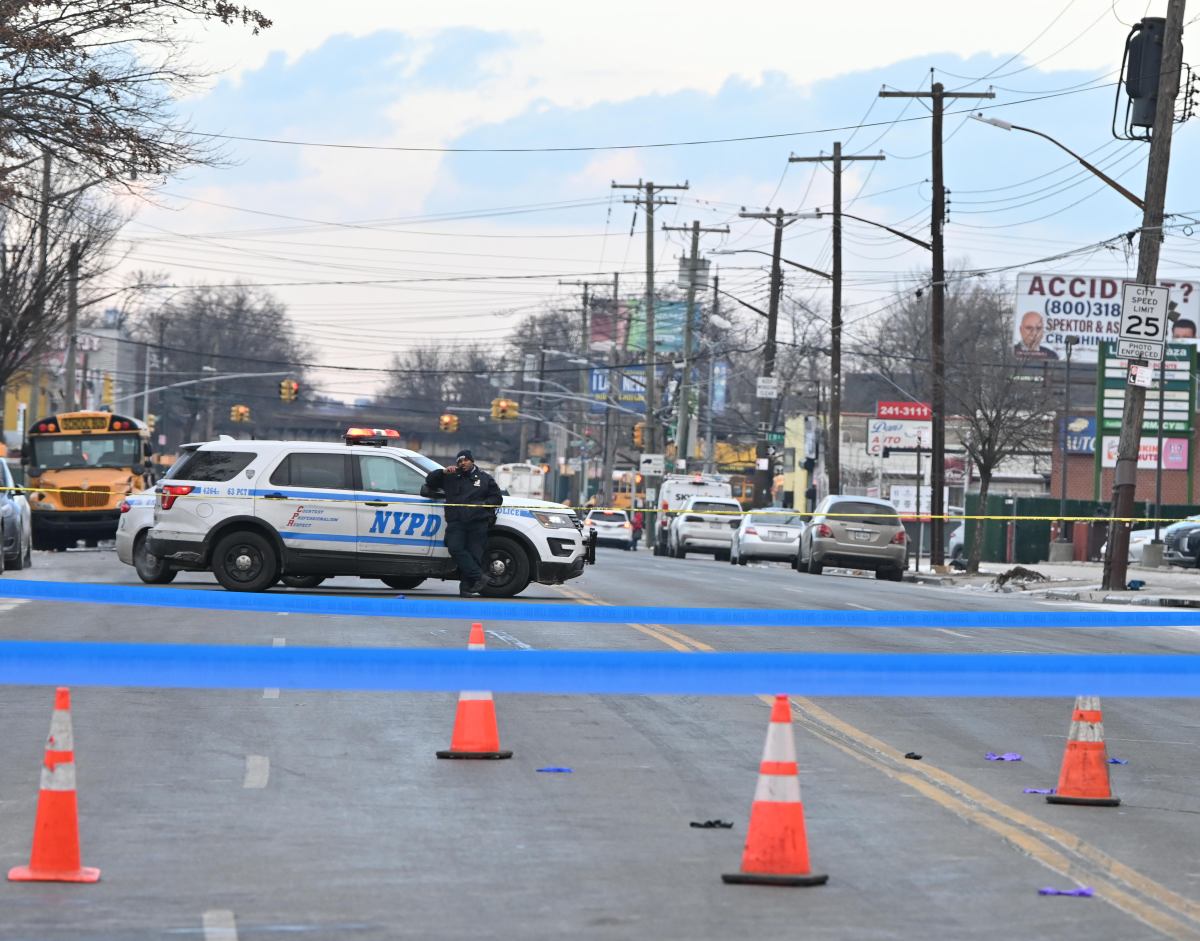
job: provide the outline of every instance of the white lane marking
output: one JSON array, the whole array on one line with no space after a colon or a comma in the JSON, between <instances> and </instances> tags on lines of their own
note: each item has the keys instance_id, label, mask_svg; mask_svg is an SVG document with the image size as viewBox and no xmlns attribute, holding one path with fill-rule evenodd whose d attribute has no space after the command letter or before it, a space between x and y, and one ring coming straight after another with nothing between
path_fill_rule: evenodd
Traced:
<instances>
[{"instance_id":1,"label":"white lane marking","mask_svg":"<svg viewBox=\"0 0 1200 941\"><path fill-rule=\"evenodd\" d=\"M485 633L515 648L525 650L531 650L535 648L506 632L499 630L487 629Z\"/></svg>"},{"instance_id":2,"label":"white lane marking","mask_svg":"<svg viewBox=\"0 0 1200 941\"><path fill-rule=\"evenodd\" d=\"M261 789L266 787L269 778L270 764L268 757L257 755L247 755L243 788L252 789Z\"/></svg>"},{"instance_id":3,"label":"white lane marking","mask_svg":"<svg viewBox=\"0 0 1200 941\"><path fill-rule=\"evenodd\" d=\"M238 937L235 917L233 912L229 910L210 910L203 913L203 931L205 941L238 941Z\"/></svg>"},{"instance_id":4,"label":"white lane marking","mask_svg":"<svg viewBox=\"0 0 1200 941\"><path fill-rule=\"evenodd\" d=\"M280 691L278 688L265 688L262 695L262 699L278 699ZM287 644L284 637L274 637L272 643L273 647L283 647Z\"/></svg>"},{"instance_id":5,"label":"white lane marking","mask_svg":"<svg viewBox=\"0 0 1200 941\"><path fill-rule=\"evenodd\" d=\"M962 638L972 639L972 635L945 628L936 628L934 629L944 633Z\"/></svg>"},{"instance_id":6,"label":"white lane marking","mask_svg":"<svg viewBox=\"0 0 1200 941\"><path fill-rule=\"evenodd\" d=\"M29 599L16 599L6 602L0 603L0 613L10 611L28 603Z\"/></svg>"},{"instance_id":7,"label":"white lane marking","mask_svg":"<svg viewBox=\"0 0 1200 941\"><path fill-rule=\"evenodd\" d=\"M851 602L845 602L848 606L856 608L867 611L878 610L869 606L858 604Z\"/></svg>"}]
</instances>

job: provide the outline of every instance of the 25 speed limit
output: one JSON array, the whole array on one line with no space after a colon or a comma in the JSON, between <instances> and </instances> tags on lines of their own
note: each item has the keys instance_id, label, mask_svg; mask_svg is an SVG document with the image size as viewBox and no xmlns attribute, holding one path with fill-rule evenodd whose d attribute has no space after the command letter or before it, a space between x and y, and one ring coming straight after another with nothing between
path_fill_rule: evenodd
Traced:
<instances>
[{"instance_id":1,"label":"25 speed limit","mask_svg":"<svg viewBox=\"0 0 1200 941\"><path fill-rule=\"evenodd\" d=\"M1123 284L1121 323L1119 337L1161 344L1165 340L1166 314L1169 292L1166 288L1127 282Z\"/></svg>"}]
</instances>

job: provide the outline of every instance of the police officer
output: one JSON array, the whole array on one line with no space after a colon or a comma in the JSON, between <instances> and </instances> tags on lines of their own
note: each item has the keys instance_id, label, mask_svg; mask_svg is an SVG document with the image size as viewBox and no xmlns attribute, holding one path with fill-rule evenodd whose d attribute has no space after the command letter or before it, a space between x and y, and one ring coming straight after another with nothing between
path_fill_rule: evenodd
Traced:
<instances>
[{"instance_id":1,"label":"police officer","mask_svg":"<svg viewBox=\"0 0 1200 941\"><path fill-rule=\"evenodd\" d=\"M478 594L486 584L482 567L489 526L495 518L494 507L501 506L503 499L500 488L491 476L477 467L470 450L458 451L454 465L432 471L427 476L427 486L444 491L447 506L445 511L446 525L444 543L458 566L461 581L460 595Z\"/></svg>"}]
</instances>

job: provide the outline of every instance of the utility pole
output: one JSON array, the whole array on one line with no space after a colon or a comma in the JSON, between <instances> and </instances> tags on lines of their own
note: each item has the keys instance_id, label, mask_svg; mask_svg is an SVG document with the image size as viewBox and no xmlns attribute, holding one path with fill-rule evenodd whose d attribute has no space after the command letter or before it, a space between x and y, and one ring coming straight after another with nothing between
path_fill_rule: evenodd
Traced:
<instances>
[{"instance_id":1,"label":"utility pole","mask_svg":"<svg viewBox=\"0 0 1200 941\"><path fill-rule=\"evenodd\" d=\"M829 429L826 464L830 493L840 493L841 400L842 396L841 363L842 329L842 195L841 182L843 161L883 161L885 155L842 155L842 142L834 142L832 156L824 155L809 157L789 156L789 163L832 161L833 193L831 336L831 381Z\"/></svg>"},{"instance_id":2,"label":"utility pole","mask_svg":"<svg viewBox=\"0 0 1200 941\"><path fill-rule=\"evenodd\" d=\"M613 433L613 405L617 398L616 384L618 377L616 368L619 364L618 338L620 315L619 290L619 272L614 272L612 285L613 301L611 325L611 343L607 381L607 406L605 410L605 421L603 443L603 461L601 491L601 496L607 506L612 504L612 483L614 470L617 435ZM616 428L620 428L619 421Z\"/></svg>"},{"instance_id":3,"label":"utility pole","mask_svg":"<svg viewBox=\"0 0 1200 941\"><path fill-rule=\"evenodd\" d=\"M705 424L704 463L703 469L705 473L715 473L715 450L713 408L713 392L715 381L715 372L716 358L710 348L708 360L708 380L706 397ZM712 316L720 316L720 301L719 274L715 274L713 280L713 295Z\"/></svg>"},{"instance_id":4,"label":"utility pole","mask_svg":"<svg viewBox=\"0 0 1200 941\"><path fill-rule=\"evenodd\" d=\"M1165 21L1157 100L1147 168L1143 220L1139 235L1137 283L1156 286L1158 264L1163 237L1162 226L1176 101L1179 89L1182 64L1182 40L1185 0L1169 0ZM1137 462L1144 412L1145 388L1127 384L1111 504L1108 546L1104 562L1103 583L1104 590L1123 590L1126 584L1130 524L1117 521L1132 516L1136 489Z\"/></svg>"},{"instance_id":5,"label":"utility pole","mask_svg":"<svg viewBox=\"0 0 1200 941\"><path fill-rule=\"evenodd\" d=\"M585 431L588 416L586 403L580 401L578 405L580 444L580 468L578 498L575 502L580 505L587 499L587 457L584 446L587 439ZM581 328L581 356L587 361L589 345L589 308L591 283L587 281L561 281L557 283L562 286L582 287ZM579 369L578 380L578 390L580 399L590 397L589 364L585 362Z\"/></svg>"},{"instance_id":6,"label":"utility pole","mask_svg":"<svg viewBox=\"0 0 1200 941\"><path fill-rule=\"evenodd\" d=\"M39 322L45 321L49 234L49 210L51 198L51 177L52 163L49 151L42 151L42 177L39 210L39 259L37 279L37 309ZM41 355L35 357L31 373L30 424L40 418L41 394Z\"/></svg>"},{"instance_id":7,"label":"utility pole","mask_svg":"<svg viewBox=\"0 0 1200 941\"><path fill-rule=\"evenodd\" d=\"M773 223L775 229L773 246L766 344L764 348L764 377L773 377L775 368L777 321L782 286L781 257L783 229L801 215L796 213L786 213L780 208L773 213L769 212L758 213L742 212L738 216L745 218L769 220ZM755 508L769 505L772 480L768 436L771 429L772 398L760 398L754 504Z\"/></svg>"},{"instance_id":8,"label":"utility pole","mask_svg":"<svg viewBox=\"0 0 1200 941\"><path fill-rule=\"evenodd\" d=\"M699 264L699 233L729 234L728 226L704 228L697 219L690 226L682 227L663 225L663 231L691 231L691 248L685 322L683 326L682 351L682 373L678 389L678 403L676 429L676 456L686 461L691 458L688 446L690 418L689 388L691 365L692 327L695 317L695 305Z\"/></svg>"},{"instance_id":9,"label":"utility pole","mask_svg":"<svg viewBox=\"0 0 1200 941\"><path fill-rule=\"evenodd\" d=\"M646 447L648 453L660 453L661 444L660 427L657 415L656 349L654 311L655 298L654 269L654 213L658 206L676 204L676 199L669 197L659 197L654 194L666 190L687 190L689 183L680 184L658 185L650 181L640 181L635 184L619 184L612 182L612 189L625 189L644 190L644 196L624 197L624 202L642 206L646 214L646 250L645 295L644 305L646 349L645 385L646 405ZM647 546L653 546L658 525L649 525L655 521L647 520L645 532ZM646 487L650 489L650 479L646 479ZM656 487L659 481L653 478Z\"/></svg>"},{"instance_id":10,"label":"utility pole","mask_svg":"<svg viewBox=\"0 0 1200 941\"><path fill-rule=\"evenodd\" d=\"M65 374L65 407L67 411L75 411L78 407L76 391L76 363L78 347L77 327L78 307L78 287L80 256L81 252L79 243L75 242L70 245L68 261L68 288L66 332L67 336Z\"/></svg>"},{"instance_id":11,"label":"utility pole","mask_svg":"<svg viewBox=\"0 0 1200 941\"><path fill-rule=\"evenodd\" d=\"M932 261L931 336L932 384L931 407L932 417L931 464L931 566L940 571L945 565L944 517L945 427L945 360L944 337L945 281L944 238L945 196L943 161L943 121L945 100L995 98L994 92L947 92L941 82L934 82L929 91L879 91L880 98L929 98L932 102L932 200L931 223Z\"/></svg>"}]
</instances>

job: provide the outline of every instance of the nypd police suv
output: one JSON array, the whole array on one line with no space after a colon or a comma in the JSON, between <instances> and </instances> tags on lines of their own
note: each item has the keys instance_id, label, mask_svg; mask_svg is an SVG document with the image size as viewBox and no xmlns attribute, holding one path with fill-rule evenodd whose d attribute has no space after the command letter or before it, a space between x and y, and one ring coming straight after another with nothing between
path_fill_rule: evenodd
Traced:
<instances>
[{"instance_id":1,"label":"nypd police suv","mask_svg":"<svg viewBox=\"0 0 1200 941\"><path fill-rule=\"evenodd\" d=\"M428 578L457 579L456 567L444 545L445 496L426 487L426 475L440 465L420 453L392 446L400 435L391 429L355 429L348 431L344 447L319 442L223 440L189 445L158 486L158 501L147 550L180 569L211 570L226 590L263 591L282 579L288 585L313 586L326 577L346 574L380 579L394 589L413 589ZM594 541L585 538L576 514L560 505L526 498L506 498L489 533L484 559L485 595L505 598L520 593L529 583L560 584L583 573L585 564L594 560Z\"/></svg>"}]
</instances>

